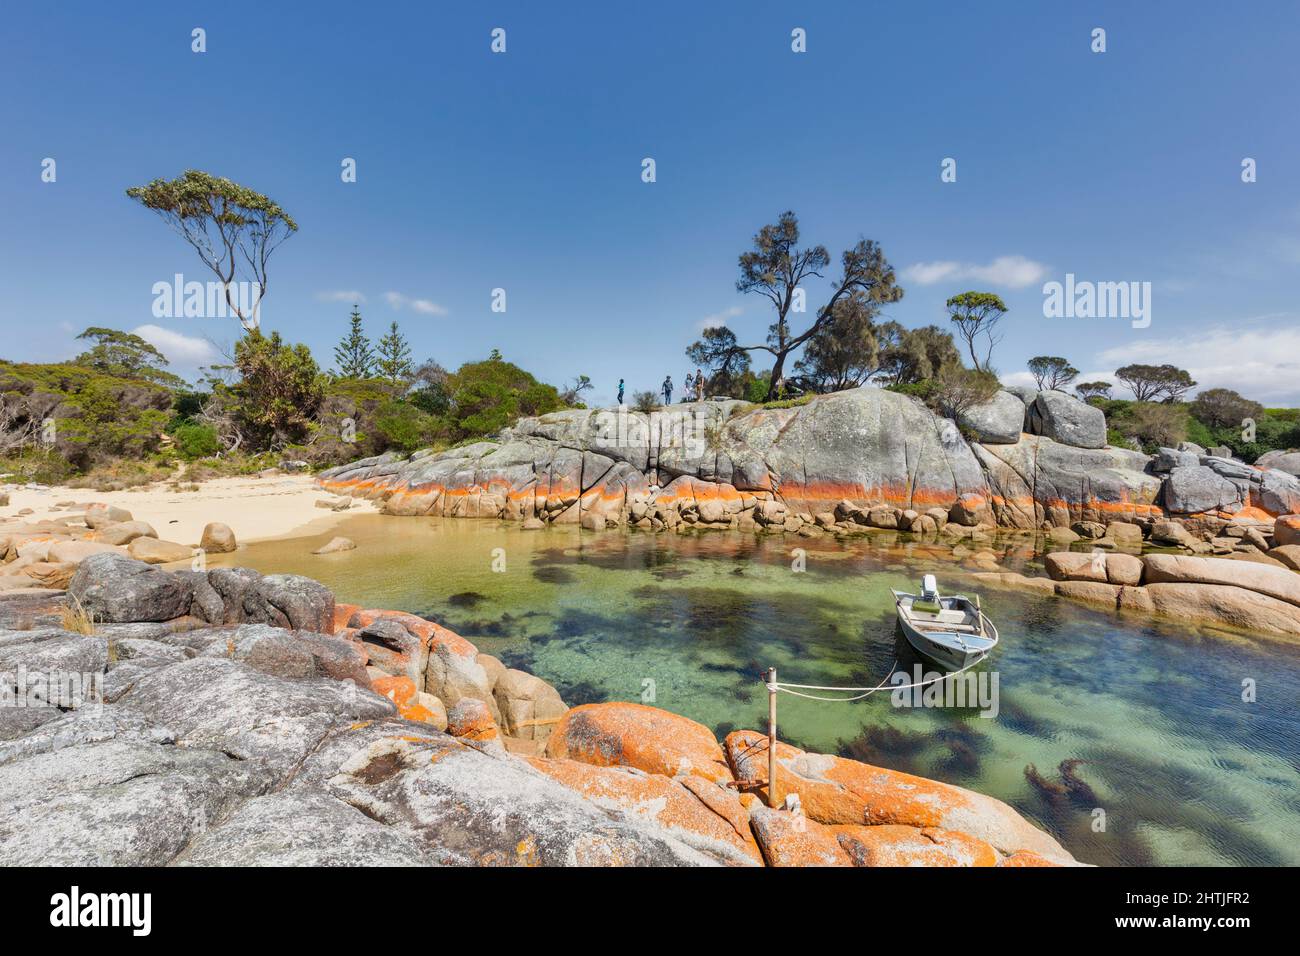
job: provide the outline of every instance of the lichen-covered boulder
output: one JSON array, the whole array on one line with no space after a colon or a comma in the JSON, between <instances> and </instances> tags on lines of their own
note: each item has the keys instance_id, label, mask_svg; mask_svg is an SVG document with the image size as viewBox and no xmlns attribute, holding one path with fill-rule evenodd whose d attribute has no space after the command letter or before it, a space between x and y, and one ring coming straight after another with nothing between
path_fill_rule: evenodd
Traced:
<instances>
[{"instance_id":1,"label":"lichen-covered boulder","mask_svg":"<svg viewBox=\"0 0 1300 956\"><path fill-rule=\"evenodd\" d=\"M749 825L749 814L734 791L695 775L673 778L621 766L597 766L565 759L527 758L528 763L543 774L582 794L596 804L643 817L722 862L734 865L750 865L763 862Z\"/></svg>"},{"instance_id":2,"label":"lichen-covered boulder","mask_svg":"<svg viewBox=\"0 0 1300 956\"><path fill-rule=\"evenodd\" d=\"M728 782L732 776L722 749L709 729L687 718L656 708L634 703L610 702L583 705L570 709L555 726L547 744L546 755L553 758L566 758L600 766L630 766L648 772L672 777L697 774L708 780Z\"/></svg>"},{"instance_id":3,"label":"lichen-covered boulder","mask_svg":"<svg viewBox=\"0 0 1300 956\"><path fill-rule=\"evenodd\" d=\"M783 801L788 794L797 793L807 819L830 825L873 825L888 824L955 831L982 840L1006 855L1025 848L1055 861L1073 863L1073 858L1053 837L1038 829L1002 801L958 787L830 755L809 753L777 742L777 798ZM726 752L738 782L766 791L768 771L768 738L753 731L736 731L726 737Z\"/></svg>"},{"instance_id":4,"label":"lichen-covered boulder","mask_svg":"<svg viewBox=\"0 0 1300 956\"><path fill-rule=\"evenodd\" d=\"M1280 546L1300 544L1300 514L1283 514L1276 519L1274 527L1274 546Z\"/></svg>"},{"instance_id":5,"label":"lichen-covered boulder","mask_svg":"<svg viewBox=\"0 0 1300 956\"><path fill-rule=\"evenodd\" d=\"M994 867L1000 859L996 850L987 843L962 833L940 829L892 825L872 826L838 826L833 829L839 843L856 866L923 867Z\"/></svg>"},{"instance_id":6,"label":"lichen-covered boulder","mask_svg":"<svg viewBox=\"0 0 1300 956\"><path fill-rule=\"evenodd\" d=\"M851 857L841 846L834 829L790 812L760 806L752 810L751 821L753 832L769 866L778 867L849 867L854 865Z\"/></svg>"},{"instance_id":7,"label":"lichen-covered boulder","mask_svg":"<svg viewBox=\"0 0 1300 956\"><path fill-rule=\"evenodd\" d=\"M1077 448L1044 437L1025 435L1014 445L973 445L987 479L992 510L999 526L1036 529L1044 525L1067 526L1080 522L1107 522L1113 519L1157 514L1161 480L1145 471L1147 456L1120 448L1089 449Z\"/></svg>"}]
</instances>

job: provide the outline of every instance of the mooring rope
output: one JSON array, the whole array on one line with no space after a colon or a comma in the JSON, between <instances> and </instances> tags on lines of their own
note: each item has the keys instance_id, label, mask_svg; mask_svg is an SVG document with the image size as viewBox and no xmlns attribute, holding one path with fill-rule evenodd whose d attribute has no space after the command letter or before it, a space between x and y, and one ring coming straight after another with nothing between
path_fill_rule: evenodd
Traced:
<instances>
[{"instance_id":1,"label":"mooring rope","mask_svg":"<svg viewBox=\"0 0 1300 956\"><path fill-rule=\"evenodd\" d=\"M854 702L864 699L885 688L886 684L899 665L896 659L889 672L881 683L872 688L827 686L792 684L781 682L772 683L764 682L768 692L778 691L807 699L826 702ZM959 670L938 675L928 680L892 687L890 691L918 688L956 676L983 662L989 656L985 654ZM802 690L817 690L850 693L864 692L852 697L824 697L798 692Z\"/></svg>"}]
</instances>

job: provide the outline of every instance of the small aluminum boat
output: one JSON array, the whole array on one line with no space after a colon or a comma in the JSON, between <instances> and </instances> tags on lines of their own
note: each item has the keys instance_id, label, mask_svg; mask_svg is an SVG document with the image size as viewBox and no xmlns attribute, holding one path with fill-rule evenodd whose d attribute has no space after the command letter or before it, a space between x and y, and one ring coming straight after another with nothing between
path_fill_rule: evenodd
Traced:
<instances>
[{"instance_id":1,"label":"small aluminum boat","mask_svg":"<svg viewBox=\"0 0 1300 956\"><path fill-rule=\"evenodd\" d=\"M975 663L987 655L999 641L997 630L980 608L978 598L972 600L962 595L942 598L938 593L935 575L928 574L923 577L921 594L916 595L893 590L899 623L907 640L920 655L950 670L959 670Z\"/></svg>"}]
</instances>

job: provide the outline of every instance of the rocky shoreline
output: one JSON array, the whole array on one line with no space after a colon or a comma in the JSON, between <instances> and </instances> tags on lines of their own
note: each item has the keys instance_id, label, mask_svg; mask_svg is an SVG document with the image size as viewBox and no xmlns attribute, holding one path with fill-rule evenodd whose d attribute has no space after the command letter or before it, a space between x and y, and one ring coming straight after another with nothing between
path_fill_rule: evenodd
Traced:
<instances>
[{"instance_id":1,"label":"rocky shoreline","mask_svg":"<svg viewBox=\"0 0 1300 956\"><path fill-rule=\"evenodd\" d=\"M1000 801L961 788L854 761L778 745L778 798L797 795L798 810L767 808L767 741L756 731L735 731L720 743L708 728L675 714L631 702L567 706L544 680L504 666L455 633L414 615L336 603L330 590L307 578L232 568L169 572L113 552L82 560L66 594L0 594L0 671L11 706L0 708L0 847L9 863L57 865L966 865L981 866L1073 865L1077 861L1052 838ZM95 676L103 696L73 701L50 688L67 674ZM44 705L31 687L34 674L49 678Z\"/></svg>"},{"instance_id":2,"label":"rocky shoreline","mask_svg":"<svg viewBox=\"0 0 1300 956\"><path fill-rule=\"evenodd\" d=\"M387 514L509 519L539 528L544 523L575 523L592 528L626 524L648 530L673 530L679 526L852 533L860 526L936 533L946 524L1038 530L1120 520L1145 524L1175 516L1207 527L1240 519L1264 522L1300 510L1300 479L1279 467L1258 468L1188 445L1152 456L1107 445L1103 412L1060 392L1000 392L993 401L951 420L934 414L915 398L867 387L821 396L791 408L756 408L730 399L683 404L650 415L628 410L574 410L519 421L493 441L408 456L388 454L321 472L320 486L340 494L375 499ZM845 515L841 502L861 513Z\"/></svg>"}]
</instances>

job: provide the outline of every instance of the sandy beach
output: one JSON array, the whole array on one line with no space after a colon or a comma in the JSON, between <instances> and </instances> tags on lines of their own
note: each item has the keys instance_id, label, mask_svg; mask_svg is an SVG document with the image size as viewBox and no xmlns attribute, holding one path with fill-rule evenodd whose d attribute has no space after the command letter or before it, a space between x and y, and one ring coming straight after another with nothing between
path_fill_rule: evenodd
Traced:
<instances>
[{"instance_id":1,"label":"sandy beach","mask_svg":"<svg viewBox=\"0 0 1300 956\"><path fill-rule=\"evenodd\" d=\"M10 505L0 508L0 521L17 518L23 509L32 509L31 515L21 516L30 521L60 517L96 501L128 509L135 519L150 523L161 539L187 545L198 544L204 525L215 520L229 525L240 544L269 539L321 533L346 516L377 511L373 502L355 498L349 511L337 512L316 507L317 500L336 500L334 495L316 488L310 475L284 475L273 477L247 477L215 479L200 483L197 490L175 491L164 485L145 486L137 489L103 493L83 488L0 486L0 492L8 492ZM75 502L78 507L58 507L59 502Z\"/></svg>"}]
</instances>

